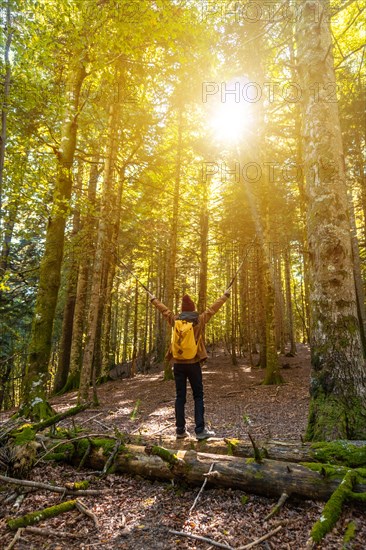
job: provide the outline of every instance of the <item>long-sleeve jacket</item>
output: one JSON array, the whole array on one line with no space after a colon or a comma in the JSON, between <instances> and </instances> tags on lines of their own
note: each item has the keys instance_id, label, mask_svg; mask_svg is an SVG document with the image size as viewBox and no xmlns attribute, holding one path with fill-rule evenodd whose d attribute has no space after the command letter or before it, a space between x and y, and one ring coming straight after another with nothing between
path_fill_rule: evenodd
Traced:
<instances>
[{"instance_id":1,"label":"long-sleeve jacket","mask_svg":"<svg viewBox=\"0 0 366 550\"><path fill-rule=\"evenodd\" d=\"M208 357L203 338L203 329L206 324L211 318L222 306L228 298L228 296L224 294L202 313L198 316L198 320L197 324L193 326L194 333L196 342L198 343L197 352L196 356L192 359L188 360L182 360L174 359L172 353L170 345L166 355L167 360L175 363L190 364L203 361ZM155 298L151 302L162 314L170 326L173 327L174 323L178 316L171 312L165 305Z\"/></svg>"}]
</instances>

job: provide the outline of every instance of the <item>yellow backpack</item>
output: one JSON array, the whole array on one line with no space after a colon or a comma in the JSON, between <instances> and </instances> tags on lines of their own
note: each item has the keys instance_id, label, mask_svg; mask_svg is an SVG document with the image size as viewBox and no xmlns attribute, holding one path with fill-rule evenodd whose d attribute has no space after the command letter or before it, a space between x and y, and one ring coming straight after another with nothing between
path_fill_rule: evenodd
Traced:
<instances>
[{"instance_id":1,"label":"yellow backpack","mask_svg":"<svg viewBox=\"0 0 366 550\"><path fill-rule=\"evenodd\" d=\"M177 319L172 330L171 346L173 358L180 360L189 360L194 358L197 353L198 342L196 343L194 334L193 325L191 322Z\"/></svg>"}]
</instances>

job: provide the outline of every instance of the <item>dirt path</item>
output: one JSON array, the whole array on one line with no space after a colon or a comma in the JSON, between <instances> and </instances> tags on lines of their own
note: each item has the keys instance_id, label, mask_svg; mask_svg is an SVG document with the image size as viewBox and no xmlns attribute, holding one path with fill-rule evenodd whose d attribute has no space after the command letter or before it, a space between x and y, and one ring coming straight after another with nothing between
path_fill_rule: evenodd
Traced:
<instances>
[{"instance_id":1,"label":"dirt path","mask_svg":"<svg viewBox=\"0 0 366 550\"><path fill-rule=\"evenodd\" d=\"M169 529L194 533L237 548L252 541L271 530L278 520L290 520L289 524L257 548L280 550L304 550L313 523L320 517L323 503L290 500L285 505L279 517L264 523L264 518L275 504L273 500L228 489L205 489L194 511L190 515L189 510L198 492L198 488L148 481L128 476L110 475L104 479L89 471L76 471L69 466L45 464L38 465L31 473L31 479L59 483L89 478L93 488L108 489L103 496L82 498L84 502L98 517L100 525L97 531L89 518L73 511L43 523L42 527L69 531L83 535L80 541L24 534L15 546L15 550L64 549L146 550L195 549L209 549L210 545L170 534ZM298 355L293 358L282 357L284 385L267 387L259 385L264 375L260 369L251 369L244 360L233 368L229 357L221 355L210 359L204 370L204 380L207 423L213 427L219 437L232 436L245 439L249 428L254 437L298 440L305 430L308 405L308 392L310 368L308 347L300 345ZM165 435L174 435L174 381L162 382L162 370L158 368L143 376L110 382L99 388L100 408L78 414L77 425L81 424L90 432L106 433L116 427L121 431L151 433L159 431ZM17 508L0 495L0 548L5 548L14 535L6 529L5 517L23 514L59 502L59 497L49 493L38 492L27 495ZM366 546L366 519L363 511L347 506L334 531L317 548L333 550L340 550L345 529L351 520L356 522L356 537L349 549L364 550ZM76 392L52 400L56 410L65 410L76 403ZM188 428L193 430L193 400L189 391L187 403ZM1 413L0 423L10 415ZM63 425L71 425L68 419Z\"/></svg>"},{"instance_id":2,"label":"dirt path","mask_svg":"<svg viewBox=\"0 0 366 550\"><path fill-rule=\"evenodd\" d=\"M282 363L288 367L281 370L286 384L279 386L262 386L263 373L262 369L251 369L247 362L239 360L238 366L233 367L229 356L220 355L209 359L203 371L205 397L206 421L208 425L215 429L218 438L228 436L245 438L249 427L255 437L299 440L305 429L308 409L309 365L309 346L299 345L299 354L293 358L282 357ZM174 435L174 404L175 390L173 381L162 382L162 368L152 369L148 376L140 374L133 379L122 379L108 382L98 389L100 408L82 413L78 418L82 421L99 414L87 424L95 430L102 424L111 428L115 426L122 431L141 431L141 433L153 433L166 427L163 433L167 435ZM76 403L76 393L51 400L57 410L64 410ZM188 390L186 407L187 429L194 431L193 398ZM137 413L130 419L135 408Z\"/></svg>"}]
</instances>

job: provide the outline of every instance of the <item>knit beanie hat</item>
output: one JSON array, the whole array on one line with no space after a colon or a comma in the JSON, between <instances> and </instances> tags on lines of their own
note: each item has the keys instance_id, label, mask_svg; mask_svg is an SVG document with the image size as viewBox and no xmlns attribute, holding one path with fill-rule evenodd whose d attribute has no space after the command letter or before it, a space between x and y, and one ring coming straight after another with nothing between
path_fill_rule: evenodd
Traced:
<instances>
[{"instance_id":1,"label":"knit beanie hat","mask_svg":"<svg viewBox=\"0 0 366 550\"><path fill-rule=\"evenodd\" d=\"M181 306L182 311L195 311L195 305L194 303L189 296L187 294L183 296L182 301L182 308Z\"/></svg>"}]
</instances>

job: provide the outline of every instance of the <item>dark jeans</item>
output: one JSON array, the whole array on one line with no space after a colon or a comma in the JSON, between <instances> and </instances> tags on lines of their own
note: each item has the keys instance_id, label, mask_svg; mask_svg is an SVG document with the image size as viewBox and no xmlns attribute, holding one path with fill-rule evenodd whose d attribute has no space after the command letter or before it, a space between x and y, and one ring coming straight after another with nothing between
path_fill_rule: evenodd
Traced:
<instances>
[{"instance_id":1,"label":"dark jeans","mask_svg":"<svg viewBox=\"0 0 366 550\"><path fill-rule=\"evenodd\" d=\"M177 434L184 433L185 429L185 410L187 383L187 379L189 380L193 395L194 400L195 422L195 432L199 433L203 431L205 426L204 421L204 406L203 393L202 372L200 363L188 364L176 364L174 366L174 374L176 389L175 414L176 416L176 430Z\"/></svg>"}]
</instances>

